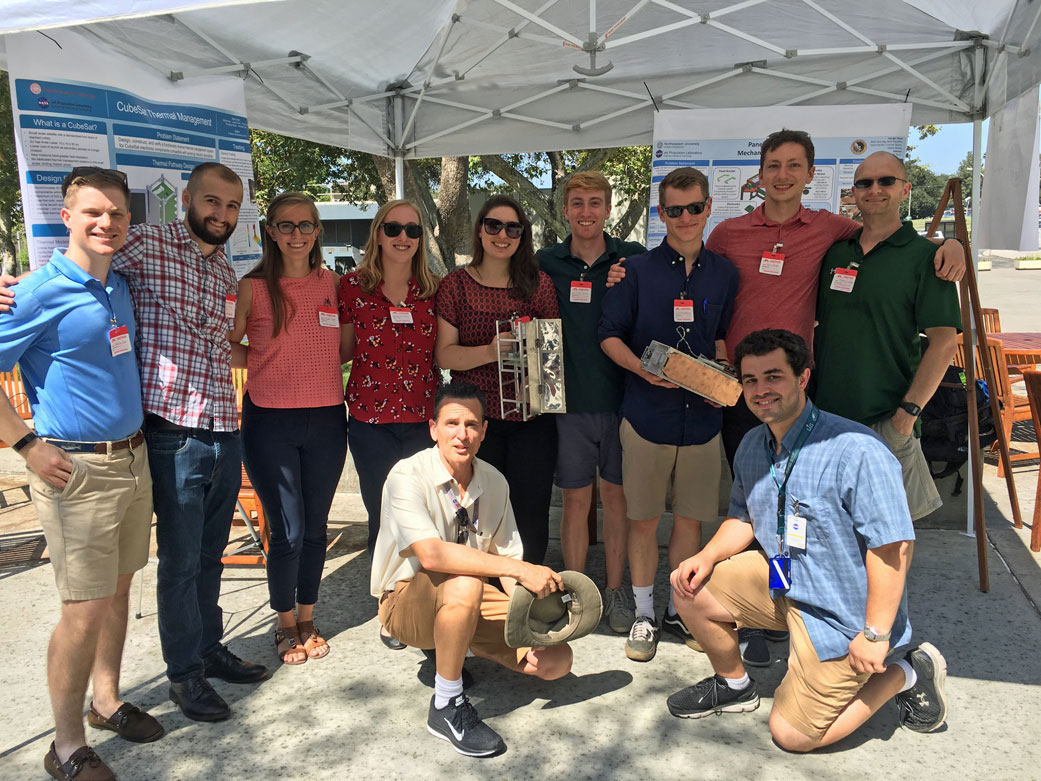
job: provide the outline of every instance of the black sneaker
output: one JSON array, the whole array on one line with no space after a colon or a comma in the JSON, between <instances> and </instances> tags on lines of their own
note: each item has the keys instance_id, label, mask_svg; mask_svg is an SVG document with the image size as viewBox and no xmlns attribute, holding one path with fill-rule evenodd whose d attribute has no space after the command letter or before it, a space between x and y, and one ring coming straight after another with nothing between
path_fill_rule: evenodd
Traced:
<instances>
[{"instance_id":1,"label":"black sneaker","mask_svg":"<svg viewBox=\"0 0 1041 781\"><path fill-rule=\"evenodd\" d=\"M789 631L785 630L773 630L767 629L763 631L767 641L772 642L779 643L788 641L789 637Z\"/></svg>"},{"instance_id":2,"label":"black sneaker","mask_svg":"<svg viewBox=\"0 0 1041 781\"><path fill-rule=\"evenodd\" d=\"M909 690L898 693L895 698L899 711L899 720L901 725L913 731L925 733L933 731L942 725L946 716L947 708L944 690L946 674L946 660L932 644L926 642L908 652L904 658L912 667L917 675L917 681Z\"/></svg>"},{"instance_id":3,"label":"black sneaker","mask_svg":"<svg viewBox=\"0 0 1041 781\"><path fill-rule=\"evenodd\" d=\"M768 667L771 663L771 655L767 644L764 630L756 628L741 628L737 631L742 662L748 665L760 667Z\"/></svg>"},{"instance_id":4,"label":"black sneaker","mask_svg":"<svg viewBox=\"0 0 1041 781\"><path fill-rule=\"evenodd\" d=\"M669 613L667 610L662 619L661 628L679 638L689 647L699 652L703 652L703 649L685 625L681 617L676 613Z\"/></svg>"},{"instance_id":5,"label":"black sneaker","mask_svg":"<svg viewBox=\"0 0 1041 781\"><path fill-rule=\"evenodd\" d=\"M705 716L727 712L745 712L757 709L760 702L755 683L752 679L744 689L737 691L730 688L723 677L715 675L675 693L666 700L671 715L683 718L701 718Z\"/></svg>"},{"instance_id":6,"label":"black sneaker","mask_svg":"<svg viewBox=\"0 0 1041 781\"><path fill-rule=\"evenodd\" d=\"M480 757L490 756L505 749L505 745L500 736L481 720L465 694L461 694L451 700L445 708L436 709L434 696L430 703L427 727L431 734L451 743L457 752L467 756Z\"/></svg>"}]
</instances>

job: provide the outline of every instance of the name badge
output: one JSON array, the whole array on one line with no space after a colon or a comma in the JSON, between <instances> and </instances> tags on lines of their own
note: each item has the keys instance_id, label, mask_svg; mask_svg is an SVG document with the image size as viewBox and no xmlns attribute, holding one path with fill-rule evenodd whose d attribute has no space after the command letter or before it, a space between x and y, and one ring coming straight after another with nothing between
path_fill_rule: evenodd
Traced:
<instances>
[{"instance_id":1,"label":"name badge","mask_svg":"<svg viewBox=\"0 0 1041 781\"><path fill-rule=\"evenodd\" d=\"M782 253L768 252L764 252L761 258L759 273L777 276L781 276L785 255Z\"/></svg>"},{"instance_id":2,"label":"name badge","mask_svg":"<svg viewBox=\"0 0 1041 781\"><path fill-rule=\"evenodd\" d=\"M109 338L111 354L114 357L127 353L131 351L131 346L128 327L124 325L112 328L109 332Z\"/></svg>"},{"instance_id":3,"label":"name badge","mask_svg":"<svg viewBox=\"0 0 1041 781\"><path fill-rule=\"evenodd\" d=\"M236 306L236 295L228 294L225 299L225 316L230 319L234 318Z\"/></svg>"},{"instance_id":4,"label":"name badge","mask_svg":"<svg viewBox=\"0 0 1041 781\"><path fill-rule=\"evenodd\" d=\"M572 303L591 303L592 283L588 281L581 281L577 280L570 283L570 296L569 301Z\"/></svg>"},{"instance_id":5,"label":"name badge","mask_svg":"<svg viewBox=\"0 0 1041 781\"><path fill-rule=\"evenodd\" d=\"M407 308L395 307L391 307L390 310L391 322L397 324L413 324L413 315L411 310Z\"/></svg>"},{"instance_id":6,"label":"name badge","mask_svg":"<svg viewBox=\"0 0 1041 781\"><path fill-rule=\"evenodd\" d=\"M790 548L805 550L806 546L806 518L800 516L795 514L790 514L787 516L785 540Z\"/></svg>"},{"instance_id":7,"label":"name badge","mask_svg":"<svg viewBox=\"0 0 1041 781\"><path fill-rule=\"evenodd\" d=\"M324 327L339 327L338 313L336 309L330 306L319 306L318 311L319 326Z\"/></svg>"},{"instance_id":8,"label":"name badge","mask_svg":"<svg viewBox=\"0 0 1041 781\"><path fill-rule=\"evenodd\" d=\"M674 299L674 322L694 322L694 310L693 301L688 299Z\"/></svg>"},{"instance_id":9,"label":"name badge","mask_svg":"<svg viewBox=\"0 0 1041 781\"><path fill-rule=\"evenodd\" d=\"M858 272L854 269L844 268L836 268L830 285L830 289L841 292L849 293L853 290Z\"/></svg>"}]
</instances>

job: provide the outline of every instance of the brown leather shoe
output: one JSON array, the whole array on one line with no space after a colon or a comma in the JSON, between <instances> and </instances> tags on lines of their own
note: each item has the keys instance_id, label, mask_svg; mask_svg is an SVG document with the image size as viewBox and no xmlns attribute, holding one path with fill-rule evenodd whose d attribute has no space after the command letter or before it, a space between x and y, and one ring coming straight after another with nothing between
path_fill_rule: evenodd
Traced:
<instances>
[{"instance_id":1,"label":"brown leather shoe","mask_svg":"<svg viewBox=\"0 0 1041 781\"><path fill-rule=\"evenodd\" d=\"M99 713L91 702L87 717L88 724L94 728L110 730L115 732L123 738L129 741L139 743L145 743L157 740L165 734L165 729L155 718L141 710L136 706L125 701L110 718L105 718Z\"/></svg>"},{"instance_id":2,"label":"brown leather shoe","mask_svg":"<svg viewBox=\"0 0 1041 781\"><path fill-rule=\"evenodd\" d=\"M91 747L85 746L78 748L65 763L59 763L53 741L44 760L44 768L50 776L61 781L67 781L72 778L81 781L115 781L116 777L112 771L98 756Z\"/></svg>"}]
</instances>

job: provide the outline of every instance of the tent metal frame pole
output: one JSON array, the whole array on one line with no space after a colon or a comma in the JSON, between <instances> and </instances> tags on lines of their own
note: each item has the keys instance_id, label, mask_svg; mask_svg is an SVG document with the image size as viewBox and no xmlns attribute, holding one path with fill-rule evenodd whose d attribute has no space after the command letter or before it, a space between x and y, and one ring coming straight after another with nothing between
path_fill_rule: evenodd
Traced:
<instances>
[{"instance_id":1,"label":"tent metal frame pole","mask_svg":"<svg viewBox=\"0 0 1041 781\"><path fill-rule=\"evenodd\" d=\"M982 155L982 119L978 113L973 122L973 144L972 148L973 164L973 173L970 208L977 214L980 194L980 179ZM969 480L967 496L968 507L966 536L975 537L975 495L978 490L982 490L982 486L977 486L973 480ZM971 256L968 260L967 274L976 276L978 268L979 250L975 240L977 234L976 229L978 223L974 220L970 234ZM975 313L970 309L968 321L969 330L967 341L971 348L969 354L974 356L980 348L978 341L978 324L975 320ZM977 466L973 463L981 459L979 448L969 447L970 474L974 474L976 469L982 470L982 465ZM995 421L999 426L1001 421Z\"/></svg>"},{"instance_id":2,"label":"tent metal frame pole","mask_svg":"<svg viewBox=\"0 0 1041 781\"><path fill-rule=\"evenodd\" d=\"M401 200L405 198L405 162L404 158L405 152L403 120L404 122L404 105L402 96L398 94L392 98L395 134L397 142L394 152L395 174L395 199Z\"/></svg>"}]
</instances>

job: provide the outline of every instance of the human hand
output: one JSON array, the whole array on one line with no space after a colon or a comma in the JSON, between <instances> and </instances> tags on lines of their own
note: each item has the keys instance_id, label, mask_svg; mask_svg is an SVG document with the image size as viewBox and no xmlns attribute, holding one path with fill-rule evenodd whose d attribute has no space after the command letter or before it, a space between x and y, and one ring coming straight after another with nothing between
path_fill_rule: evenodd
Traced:
<instances>
[{"instance_id":1,"label":"human hand","mask_svg":"<svg viewBox=\"0 0 1041 781\"><path fill-rule=\"evenodd\" d=\"M32 471L48 483L59 489L64 489L73 472L73 462L65 451L38 438L29 444L23 451L27 465Z\"/></svg>"},{"instance_id":2,"label":"human hand","mask_svg":"<svg viewBox=\"0 0 1041 781\"><path fill-rule=\"evenodd\" d=\"M626 258L620 258L617 263L611 266L608 272L606 287L610 288L619 283L626 277L626 271L623 265Z\"/></svg>"},{"instance_id":3,"label":"human hand","mask_svg":"<svg viewBox=\"0 0 1041 781\"><path fill-rule=\"evenodd\" d=\"M0 275L0 312L8 312L13 304L15 293L9 288L18 282L17 278L8 274L4 273Z\"/></svg>"},{"instance_id":4,"label":"human hand","mask_svg":"<svg viewBox=\"0 0 1041 781\"><path fill-rule=\"evenodd\" d=\"M677 568L670 574L670 581L674 589L682 596L689 599L693 598L714 569L714 562L699 553L681 562Z\"/></svg>"},{"instance_id":5,"label":"human hand","mask_svg":"<svg viewBox=\"0 0 1041 781\"><path fill-rule=\"evenodd\" d=\"M646 371L641 367L634 370L637 375L651 384L661 387L673 389L680 387L679 386L663 378Z\"/></svg>"},{"instance_id":6,"label":"human hand","mask_svg":"<svg viewBox=\"0 0 1041 781\"><path fill-rule=\"evenodd\" d=\"M939 279L955 282L962 280L966 270L966 264L965 249L961 242L954 239L947 239L940 246L934 256L934 268Z\"/></svg>"},{"instance_id":7,"label":"human hand","mask_svg":"<svg viewBox=\"0 0 1041 781\"><path fill-rule=\"evenodd\" d=\"M517 583L535 594L536 598L542 598L555 591L562 591L564 587L563 581L560 575L548 567L525 563L522 571L517 578Z\"/></svg>"},{"instance_id":8,"label":"human hand","mask_svg":"<svg viewBox=\"0 0 1041 781\"><path fill-rule=\"evenodd\" d=\"M902 409L898 409L891 418L891 422L895 430L906 437L910 437L913 433L916 417L911 415Z\"/></svg>"},{"instance_id":9,"label":"human hand","mask_svg":"<svg viewBox=\"0 0 1041 781\"><path fill-rule=\"evenodd\" d=\"M890 646L888 641L871 642L866 639L863 632L859 632L850 643L849 647L848 658L851 667L859 673L881 673L886 670L885 659L888 654Z\"/></svg>"},{"instance_id":10,"label":"human hand","mask_svg":"<svg viewBox=\"0 0 1041 781\"><path fill-rule=\"evenodd\" d=\"M500 354L509 354L515 347L505 340L500 339L501 334L497 334L485 347L489 358L488 363L498 363Z\"/></svg>"}]
</instances>

